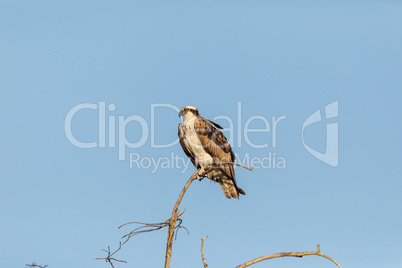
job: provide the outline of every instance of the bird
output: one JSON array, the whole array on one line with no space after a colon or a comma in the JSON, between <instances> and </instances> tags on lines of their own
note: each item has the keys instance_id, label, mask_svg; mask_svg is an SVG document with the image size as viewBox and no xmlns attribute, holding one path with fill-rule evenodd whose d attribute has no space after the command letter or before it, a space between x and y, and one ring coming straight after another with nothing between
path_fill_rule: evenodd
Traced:
<instances>
[{"instance_id":1,"label":"bird","mask_svg":"<svg viewBox=\"0 0 402 268\"><path fill-rule=\"evenodd\" d=\"M215 182L219 183L224 194L228 199L233 198L239 198L239 194L245 195L244 190L237 186L233 164L235 160L235 156L229 143L221 131L222 127L216 123L200 116L197 108L193 106L185 106L180 109L179 116L183 117L183 122L178 125L178 135L181 146L184 152L189 158L195 167L200 170L196 173L196 177L201 180L205 177Z\"/></svg>"}]
</instances>

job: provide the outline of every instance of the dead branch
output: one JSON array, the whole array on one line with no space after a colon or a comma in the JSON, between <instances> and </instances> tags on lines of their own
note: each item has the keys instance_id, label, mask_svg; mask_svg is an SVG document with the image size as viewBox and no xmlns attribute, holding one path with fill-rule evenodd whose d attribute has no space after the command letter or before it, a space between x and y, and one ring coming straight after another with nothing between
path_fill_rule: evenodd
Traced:
<instances>
[{"instance_id":1,"label":"dead branch","mask_svg":"<svg viewBox=\"0 0 402 268\"><path fill-rule=\"evenodd\" d=\"M285 252L268 255L257 258L240 265L235 268L241 268L249 266L258 262L270 259L282 257L301 257L309 255L315 255L320 256L326 258L330 260L340 268L342 268L341 267L338 262L337 262L333 259L330 257L320 253L320 245L317 245L317 249L316 251L302 252Z\"/></svg>"},{"instance_id":2,"label":"dead branch","mask_svg":"<svg viewBox=\"0 0 402 268\"><path fill-rule=\"evenodd\" d=\"M49 266L47 265L44 266L38 265L34 262L31 264L26 264L26 267L33 268L37 267L40 268L45 268Z\"/></svg>"},{"instance_id":3,"label":"dead branch","mask_svg":"<svg viewBox=\"0 0 402 268\"><path fill-rule=\"evenodd\" d=\"M165 260L165 264L164 268L169 268L171 259L173 242L174 232L176 224L176 220L177 221L179 216L177 213L178 209L183 197L191 183L197 178L196 174L201 170L197 169L190 178L187 182L180 194L178 200L177 200L172 213L172 217L170 218L169 225L167 243L166 253ZM213 168L209 168L201 174L199 174L201 178L202 177L215 169ZM252 170L252 168L244 167L251 170Z\"/></svg>"},{"instance_id":4,"label":"dead branch","mask_svg":"<svg viewBox=\"0 0 402 268\"><path fill-rule=\"evenodd\" d=\"M172 217L169 220L169 225L167 243L165 261L165 268L169 268L171 259L173 242L174 232L176 228L176 223L178 219L179 215L177 213L178 209L183 197L191 183L196 179L196 175L199 171L199 169L197 169L190 178L187 182L180 194L178 199L177 200L172 213ZM205 175L207 172L211 172L208 170L201 175Z\"/></svg>"},{"instance_id":5,"label":"dead branch","mask_svg":"<svg viewBox=\"0 0 402 268\"><path fill-rule=\"evenodd\" d=\"M141 224L142 226L136 228L129 233L123 236L122 238L126 238L127 239L123 242L123 246L126 242L128 242L130 238L134 236L142 233L156 231L168 226L169 226L170 220L171 219L169 219L164 222L158 223L150 223L134 222L130 222L122 225L117 228L119 228L131 224ZM176 224L175 229L177 230L181 228L185 229L189 235L188 229L180 224L182 224L182 219L178 218L178 220L177 218L178 224ZM177 215L177 217L180 217L184 212L184 210ZM177 234L178 232L176 230L175 239L177 238Z\"/></svg>"},{"instance_id":6,"label":"dead branch","mask_svg":"<svg viewBox=\"0 0 402 268\"><path fill-rule=\"evenodd\" d=\"M204 267L204 268L208 268L208 264L206 263L206 259L204 255L204 242L207 237L208 239L208 236L205 237L200 240L202 240L201 251L202 260Z\"/></svg>"},{"instance_id":7,"label":"dead branch","mask_svg":"<svg viewBox=\"0 0 402 268\"><path fill-rule=\"evenodd\" d=\"M138 224L143 225L136 228L129 233L121 237L126 239L123 244L129 241L130 238L141 233L150 232L154 231L159 230L165 227L169 227L168 232L167 246L165 260L165 268L169 268L170 264L171 256L172 252L173 238L177 238L178 229L183 228L188 232L187 228L181 225L183 221L179 217L183 214L185 210L178 213L178 209L181 202L185 193L192 182L197 178L196 175L200 169L197 169L190 178L187 182L180 194L177 200L172 213L172 217L164 222L158 223L153 223L131 222L127 223L120 226L118 228L131 224ZM214 169L208 169L208 170L199 175L203 176L212 171Z\"/></svg>"},{"instance_id":8,"label":"dead branch","mask_svg":"<svg viewBox=\"0 0 402 268\"><path fill-rule=\"evenodd\" d=\"M249 167L239 164L233 162L229 162L227 163L232 164L243 168L247 169L251 171L253 170L255 166Z\"/></svg>"},{"instance_id":9,"label":"dead branch","mask_svg":"<svg viewBox=\"0 0 402 268\"><path fill-rule=\"evenodd\" d=\"M104 261L109 262L112 267L113 268L115 268L112 262L113 261L127 263L126 261L122 260L118 260L114 258L112 258L113 255L121 249L121 243L120 241L119 248L117 250L112 253L110 252L110 248L108 245L108 250L103 249L101 250L105 252L109 254L108 255L106 258L96 258L96 260L106 260Z\"/></svg>"},{"instance_id":10,"label":"dead branch","mask_svg":"<svg viewBox=\"0 0 402 268\"><path fill-rule=\"evenodd\" d=\"M220 165L215 166L210 169L218 169L222 166L226 164L236 165L237 166L247 169L251 171L253 170L255 166L249 167L233 162L224 162L220 163Z\"/></svg>"}]
</instances>

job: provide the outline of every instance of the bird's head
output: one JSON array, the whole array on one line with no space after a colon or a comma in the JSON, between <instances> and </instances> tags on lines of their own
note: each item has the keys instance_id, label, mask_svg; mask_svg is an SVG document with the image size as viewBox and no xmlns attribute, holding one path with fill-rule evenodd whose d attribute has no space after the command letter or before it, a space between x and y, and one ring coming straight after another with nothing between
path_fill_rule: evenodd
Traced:
<instances>
[{"instance_id":1,"label":"bird's head","mask_svg":"<svg viewBox=\"0 0 402 268\"><path fill-rule=\"evenodd\" d=\"M182 116L183 118L183 119L194 116L198 116L199 115L198 110L196 107L192 106L185 106L181 108L179 113L179 117Z\"/></svg>"}]
</instances>

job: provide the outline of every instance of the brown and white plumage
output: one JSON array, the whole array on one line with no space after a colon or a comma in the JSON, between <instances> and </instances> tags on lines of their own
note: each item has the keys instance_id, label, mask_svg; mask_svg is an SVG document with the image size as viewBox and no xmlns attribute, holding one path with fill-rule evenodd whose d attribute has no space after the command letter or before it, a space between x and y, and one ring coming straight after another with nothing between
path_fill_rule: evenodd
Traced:
<instances>
[{"instance_id":1,"label":"brown and white plumage","mask_svg":"<svg viewBox=\"0 0 402 268\"><path fill-rule=\"evenodd\" d=\"M244 191L236 185L234 168L233 164L235 157L231 148L225 137L219 129L223 129L219 125L211 121L200 116L197 108L190 106L186 106L180 109L179 116L183 116L183 123L179 124L178 128L178 132L180 143L185 153L190 159L196 168L200 168L199 176L208 169L213 168L213 170L204 176L219 183L224 193L227 198L238 198L240 194L246 195Z\"/></svg>"}]
</instances>

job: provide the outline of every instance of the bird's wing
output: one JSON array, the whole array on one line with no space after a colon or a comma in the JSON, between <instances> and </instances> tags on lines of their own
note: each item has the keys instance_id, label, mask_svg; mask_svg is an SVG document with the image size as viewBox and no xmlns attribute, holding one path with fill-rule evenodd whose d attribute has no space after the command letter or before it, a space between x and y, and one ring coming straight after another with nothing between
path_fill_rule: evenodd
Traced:
<instances>
[{"instance_id":1,"label":"bird's wing","mask_svg":"<svg viewBox=\"0 0 402 268\"><path fill-rule=\"evenodd\" d=\"M226 174L230 178L234 180L235 174L233 164L235 157L231 148L226 138L218 128L220 128L220 126L213 122L202 117L200 117L195 120L194 125L195 130L202 144L205 151L210 154L214 161Z\"/></svg>"}]
</instances>

